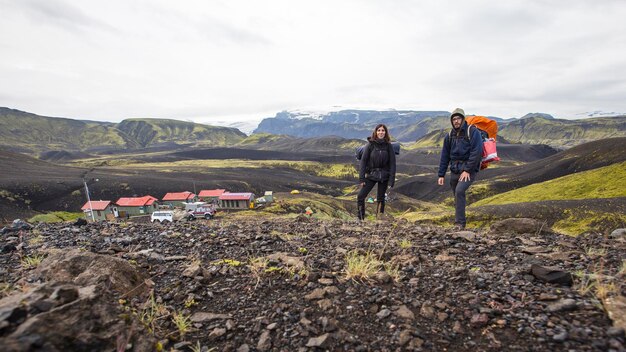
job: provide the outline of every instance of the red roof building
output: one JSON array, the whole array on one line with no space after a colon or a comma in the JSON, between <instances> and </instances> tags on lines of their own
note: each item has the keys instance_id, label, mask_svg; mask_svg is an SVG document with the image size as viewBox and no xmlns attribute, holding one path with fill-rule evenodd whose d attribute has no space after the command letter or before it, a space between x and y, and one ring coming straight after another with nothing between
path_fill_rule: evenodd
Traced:
<instances>
[{"instance_id":1,"label":"red roof building","mask_svg":"<svg viewBox=\"0 0 626 352\"><path fill-rule=\"evenodd\" d=\"M159 199L148 195L143 197L123 197L117 200L116 203L118 206L127 207L135 207L148 206L153 205L153 203Z\"/></svg>"},{"instance_id":2,"label":"red roof building","mask_svg":"<svg viewBox=\"0 0 626 352\"><path fill-rule=\"evenodd\" d=\"M201 190L198 196L201 198L218 197L222 195L227 190L223 189L215 189L211 190Z\"/></svg>"},{"instance_id":3,"label":"red roof building","mask_svg":"<svg viewBox=\"0 0 626 352\"><path fill-rule=\"evenodd\" d=\"M90 202L85 203L85 205L80 209L84 211L86 210L90 210L90 209L95 211L100 210L106 210L107 208L111 203L110 201L92 201Z\"/></svg>"},{"instance_id":4,"label":"red roof building","mask_svg":"<svg viewBox=\"0 0 626 352\"><path fill-rule=\"evenodd\" d=\"M166 193L164 197L161 199L164 201L183 201L187 202L192 201L194 200L196 196L194 193L187 191L183 192L178 192Z\"/></svg>"}]
</instances>

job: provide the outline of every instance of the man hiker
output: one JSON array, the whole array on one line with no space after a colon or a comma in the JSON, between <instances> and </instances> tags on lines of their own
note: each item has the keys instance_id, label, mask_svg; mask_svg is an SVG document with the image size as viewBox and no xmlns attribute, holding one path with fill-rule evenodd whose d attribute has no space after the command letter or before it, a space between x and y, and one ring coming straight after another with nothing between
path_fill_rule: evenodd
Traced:
<instances>
[{"instance_id":1,"label":"man hiker","mask_svg":"<svg viewBox=\"0 0 626 352\"><path fill-rule=\"evenodd\" d=\"M440 164L438 174L438 185L443 186L445 174L449 166L451 174L450 185L454 194L455 204L455 229L459 230L465 228L466 224L466 215L465 211L466 203L466 191L475 180L480 167L482 156L482 147L483 141L480 133L476 127L470 127L465 120L465 114L462 109L458 108L451 113L450 118L453 129L445 137L440 160Z\"/></svg>"}]
</instances>

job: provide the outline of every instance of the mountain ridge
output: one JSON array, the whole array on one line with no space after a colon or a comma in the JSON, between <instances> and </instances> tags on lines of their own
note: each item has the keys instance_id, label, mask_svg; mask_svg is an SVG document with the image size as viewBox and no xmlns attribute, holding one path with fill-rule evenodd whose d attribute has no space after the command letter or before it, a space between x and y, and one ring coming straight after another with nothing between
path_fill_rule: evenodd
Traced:
<instances>
[{"instance_id":1,"label":"mountain ridge","mask_svg":"<svg viewBox=\"0 0 626 352\"><path fill-rule=\"evenodd\" d=\"M364 110L342 110L319 115L315 119L300 112L294 113L286 111L278 112L275 117L263 119L253 134L266 133L288 135L307 138L334 135L346 138L364 139L377 123L386 123L391 135L397 140L403 142L414 142L438 130L446 130L450 128L449 111L419 111L397 110L386 111ZM513 143L546 144L557 147L569 147L594 140L600 139L626 136L626 115L595 117L572 120L554 118L552 115L537 112L524 115L520 118L506 119L488 116L498 122L500 129L498 135Z\"/></svg>"},{"instance_id":2,"label":"mountain ridge","mask_svg":"<svg viewBox=\"0 0 626 352\"><path fill-rule=\"evenodd\" d=\"M2 142L0 146L8 150L37 154L53 150L93 152L100 152L110 150L140 149L165 143L184 144L191 144L223 146L235 144L244 139L247 135L235 128L213 126L184 121L169 119L130 118L117 123L80 120L64 118L43 116L9 108L0 107L0 138Z\"/></svg>"}]
</instances>

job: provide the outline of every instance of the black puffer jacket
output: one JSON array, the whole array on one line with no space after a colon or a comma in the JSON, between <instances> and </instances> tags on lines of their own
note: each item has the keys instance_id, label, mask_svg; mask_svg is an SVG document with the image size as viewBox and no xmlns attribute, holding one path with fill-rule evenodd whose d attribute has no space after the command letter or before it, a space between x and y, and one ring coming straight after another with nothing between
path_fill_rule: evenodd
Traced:
<instances>
[{"instance_id":1,"label":"black puffer jacket","mask_svg":"<svg viewBox=\"0 0 626 352\"><path fill-rule=\"evenodd\" d=\"M363 151L363 155L360 162L359 175L359 182L365 182L365 179L369 179L373 181L379 181L383 182L389 180L388 186L393 187L395 182L396 166L395 154L390 143L388 143L383 139L379 139L371 140L371 137L368 137L368 143L367 148ZM380 171L380 179L375 177L379 169Z\"/></svg>"}]
</instances>

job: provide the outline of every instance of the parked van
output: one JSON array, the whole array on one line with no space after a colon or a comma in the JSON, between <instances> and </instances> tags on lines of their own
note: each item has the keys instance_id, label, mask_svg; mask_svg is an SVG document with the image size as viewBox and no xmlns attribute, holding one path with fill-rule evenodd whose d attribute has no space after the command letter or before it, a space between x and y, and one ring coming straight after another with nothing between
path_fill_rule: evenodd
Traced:
<instances>
[{"instance_id":1,"label":"parked van","mask_svg":"<svg viewBox=\"0 0 626 352\"><path fill-rule=\"evenodd\" d=\"M156 211L151 214L151 222L153 222L157 221L161 223L168 222L173 222L174 218L174 212L172 211Z\"/></svg>"}]
</instances>

